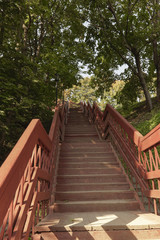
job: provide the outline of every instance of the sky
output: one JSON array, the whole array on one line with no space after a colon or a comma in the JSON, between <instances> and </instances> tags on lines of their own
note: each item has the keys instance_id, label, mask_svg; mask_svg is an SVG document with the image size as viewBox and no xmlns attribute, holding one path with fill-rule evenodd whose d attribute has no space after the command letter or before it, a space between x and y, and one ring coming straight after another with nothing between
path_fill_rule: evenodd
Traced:
<instances>
[{"instance_id":1,"label":"sky","mask_svg":"<svg viewBox=\"0 0 160 240\"><path fill-rule=\"evenodd\" d=\"M84 65L86 66L82 66L85 68L81 70L80 74L81 74L83 78L87 77L91 77L91 75L87 73L88 69L87 65ZM119 74L118 75L122 73L123 71L124 73L124 71L127 67L127 65L125 64L121 66L119 66L119 67L116 71L115 69L115 74Z\"/></svg>"}]
</instances>

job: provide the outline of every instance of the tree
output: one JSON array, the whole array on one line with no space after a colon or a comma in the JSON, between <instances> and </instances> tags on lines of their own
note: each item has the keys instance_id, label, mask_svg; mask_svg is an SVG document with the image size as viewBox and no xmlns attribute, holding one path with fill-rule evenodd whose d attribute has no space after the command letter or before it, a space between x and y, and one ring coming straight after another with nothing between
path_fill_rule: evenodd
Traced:
<instances>
[{"instance_id":1,"label":"tree","mask_svg":"<svg viewBox=\"0 0 160 240\"><path fill-rule=\"evenodd\" d=\"M93 103L95 101L97 101L96 92L96 88L93 88L91 85L91 79L87 77L85 78L80 80L78 84L79 85L73 85L73 87L69 89L65 90L65 99L71 100L72 101L76 103L80 103L80 101L83 101Z\"/></svg>"},{"instance_id":2,"label":"tree","mask_svg":"<svg viewBox=\"0 0 160 240\"><path fill-rule=\"evenodd\" d=\"M139 1L136 0L131 2L131 1L122 0L114 1L110 0L106 1L96 1L91 2L87 0L89 12L89 21L88 34L86 40L91 47L94 47L97 52L95 58L99 57L108 59L110 55L110 60L115 67L123 64L127 64L128 68L126 72L127 74L126 78L130 78L134 74L139 80L140 85L144 92L147 104L150 110L152 109L152 104L147 82L146 77L150 70L152 62L148 53L148 49L150 46L150 41L149 41L151 34L152 23L148 12L146 6L149 7L149 1L145 0ZM108 64L108 68L100 71L112 70L111 64ZM149 79L152 81L153 76ZM92 41L88 40L92 38Z\"/></svg>"},{"instance_id":3,"label":"tree","mask_svg":"<svg viewBox=\"0 0 160 240\"><path fill-rule=\"evenodd\" d=\"M149 42L151 43L152 47L152 52L154 64L156 70L157 80L157 85L156 83L157 89L157 98L160 102L160 52L159 45L160 35L159 31L160 23L160 1L158 0L151 0L153 1L149 1L147 5L148 6L147 9L150 19L151 25L152 25L150 33Z\"/></svg>"},{"instance_id":4,"label":"tree","mask_svg":"<svg viewBox=\"0 0 160 240\"><path fill-rule=\"evenodd\" d=\"M124 87L126 82L118 80L113 83L112 83L111 87L106 90L105 91L103 87L103 91L102 93L102 89L99 88L99 84L97 84L95 77L91 77L91 78L86 77L86 78L80 80L78 85L73 85L73 87L69 89L65 90L65 97L66 101L67 99L72 101L75 103L80 103L80 101L90 102L92 105L95 100L96 103L97 101L99 106L103 111L105 108L107 103L111 104L115 108L119 107L119 104L117 100L116 95L120 93Z\"/></svg>"},{"instance_id":5,"label":"tree","mask_svg":"<svg viewBox=\"0 0 160 240\"><path fill-rule=\"evenodd\" d=\"M40 118L47 128L51 120L52 114L51 108L55 106L55 74L58 73L60 78L59 90L59 94L61 94L62 89L73 86L79 78L79 73L78 62L85 59L84 55L87 55L88 50L86 48L83 39L85 32L85 28L84 24L85 18L83 11L80 11L81 7L76 1L64 0L32 0L28 1L16 0L2 0L0 3L0 16L1 20L0 27L0 115L0 141L1 147L0 156L4 159L32 118Z\"/></svg>"}]
</instances>

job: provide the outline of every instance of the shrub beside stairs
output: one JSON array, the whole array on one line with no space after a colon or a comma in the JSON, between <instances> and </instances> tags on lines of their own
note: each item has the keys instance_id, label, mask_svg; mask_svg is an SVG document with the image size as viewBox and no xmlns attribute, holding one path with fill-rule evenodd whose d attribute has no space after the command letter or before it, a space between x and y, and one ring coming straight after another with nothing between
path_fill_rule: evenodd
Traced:
<instances>
[{"instance_id":1,"label":"shrub beside stairs","mask_svg":"<svg viewBox=\"0 0 160 240\"><path fill-rule=\"evenodd\" d=\"M49 215L40 222L35 228L35 232L34 239L54 240L71 240L75 239L90 240L115 240L160 239L160 217L150 213L146 213L121 164L110 142L102 141L94 124L91 124L79 108L71 108L69 113L68 124L66 125L64 141L61 145L60 149L60 153L56 179L56 186L53 190L54 202L51 206Z\"/></svg>"}]
</instances>

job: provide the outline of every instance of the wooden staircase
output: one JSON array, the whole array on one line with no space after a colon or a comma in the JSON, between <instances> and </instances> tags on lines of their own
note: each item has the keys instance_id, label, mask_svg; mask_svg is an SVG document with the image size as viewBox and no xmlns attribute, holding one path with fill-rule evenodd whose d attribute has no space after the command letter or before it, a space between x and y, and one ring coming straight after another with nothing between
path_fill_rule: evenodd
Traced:
<instances>
[{"instance_id":1,"label":"wooden staircase","mask_svg":"<svg viewBox=\"0 0 160 240\"><path fill-rule=\"evenodd\" d=\"M159 230L155 229L155 222L152 226L153 230L149 232L145 225L141 224L141 231L139 231L139 225L135 222L133 226L129 224L137 219L138 214L142 214L144 210L142 205L127 176L110 143L102 140L99 136L98 132L93 124L89 123L88 119L84 115L79 108L72 108L70 112L67 125L65 131L65 136L64 141L61 146L57 176L57 181L55 195L55 202L50 209L50 214L37 225L35 229L37 233L33 239L66 239L70 240L73 239L92 240L97 239L101 240L106 239L128 239L133 240L138 239L160 239ZM97 221L94 225L93 223L96 218ZM151 238L147 237L151 234ZM113 216L116 216L117 221ZM127 218L124 220L124 215ZM136 223L138 228L135 226Z\"/></svg>"},{"instance_id":2,"label":"wooden staircase","mask_svg":"<svg viewBox=\"0 0 160 240\"><path fill-rule=\"evenodd\" d=\"M66 129L65 138L60 155L59 166L57 179L56 202L54 205L54 212L68 212L70 211L75 212L106 211L110 210L114 211L125 210L136 210L141 208L135 198L135 192L131 191L129 183L114 155L110 143L106 143L101 141L94 126L89 123L82 113L78 112L78 109L70 109L71 112Z\"/></svg>"}]
</instances>

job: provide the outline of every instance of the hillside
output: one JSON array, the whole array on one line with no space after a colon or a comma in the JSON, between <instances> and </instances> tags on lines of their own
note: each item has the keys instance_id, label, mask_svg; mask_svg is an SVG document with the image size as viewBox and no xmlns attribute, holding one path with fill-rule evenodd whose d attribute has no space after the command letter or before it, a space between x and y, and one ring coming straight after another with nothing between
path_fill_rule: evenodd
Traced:
<instances>
[{"instance_id":1,"label":"hillside","mask_svg":"<svg viewBox=\"0 0 160 240\"><path fill-rule=\"evenodd\" d=\"M145 135L160 123L160 103L158 103L154 98L153 101L153 109L150 113L146 108L145 102L142 102L135 105L133 105L132 109L126 115L122 110L118 111L134 126L142 135Z\"/></svg>"}]
</instances>

